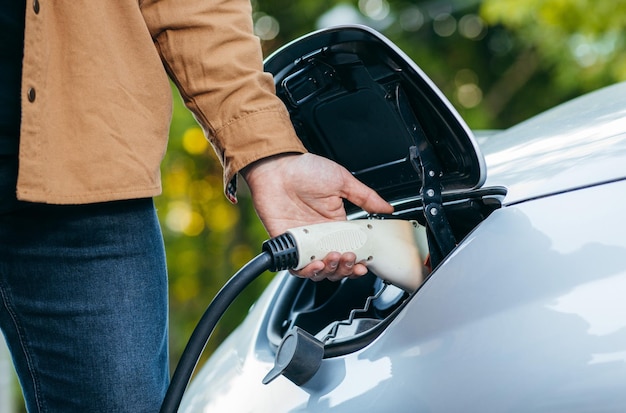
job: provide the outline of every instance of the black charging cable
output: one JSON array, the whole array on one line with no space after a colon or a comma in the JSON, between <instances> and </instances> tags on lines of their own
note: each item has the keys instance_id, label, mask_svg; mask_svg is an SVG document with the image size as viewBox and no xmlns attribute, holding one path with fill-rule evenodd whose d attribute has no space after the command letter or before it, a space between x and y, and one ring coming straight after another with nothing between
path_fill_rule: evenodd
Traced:
<instances>
[{"instance_id":1,"label":"black charging cable","mask_svg":"<svg viewBox=\"0 0 626 413\"><path fill-rule=\"evenodd\" d=\"M294 239L288 232L264 242L262 252L250 261L228 280L212 300L193 332L180 358L161 406L160 413L174 413L178 411L182 398L201 355L210 337L218 322L231 304L248 285L267 270L274 272L295 268L298 262L298 253Z\"/></svg>"}]
</instances>

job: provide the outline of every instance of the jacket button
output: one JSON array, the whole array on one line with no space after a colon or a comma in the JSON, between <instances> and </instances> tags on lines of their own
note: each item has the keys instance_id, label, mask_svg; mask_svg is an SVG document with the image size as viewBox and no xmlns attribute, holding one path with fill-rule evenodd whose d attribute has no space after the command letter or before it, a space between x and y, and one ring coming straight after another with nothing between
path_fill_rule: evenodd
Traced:
<instances>
[{"instance_id":1,"label":"jacket button","mask_svg":"<svg viewBox=\"0 0 626 413\"><path fill-rule=\"evenodd\" d=\"M33 0L33 9L35 13L35 14L39 14L40 9L40 5L39 0Z\"/></svg>"},{"instance_id":2,"label":"jacket button","mask_svg":"<svg viewBox=\"0 0 626 413\"><path fill-rule=\"evenodd\" d=\"M36 93L34 87L33 89L32 87L28 89L27 94L28 99L30 102L34 102L36 97Z\"/></svg>"}]
</instances>

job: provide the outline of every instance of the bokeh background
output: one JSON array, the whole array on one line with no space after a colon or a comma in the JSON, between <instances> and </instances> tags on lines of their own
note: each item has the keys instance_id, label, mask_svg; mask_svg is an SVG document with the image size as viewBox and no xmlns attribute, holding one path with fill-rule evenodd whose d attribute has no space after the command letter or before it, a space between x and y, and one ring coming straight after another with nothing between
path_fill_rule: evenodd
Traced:
<instances>
[{"instance_id":1,"label":"bokeh background","mask_svg":"<svg viewBox=\"0 0 626 413\"><path fill-rule=\"evenodd\" d=\"M511 126L557 104L589 91L626 79L626 0L253 0L255 32L260 38L266 56L287 42L316 29L342 24L364 24L380 31L394 42L412 58L443 92L473 129L499 129ZM170 284L171 363L174 368L193 329L215 293L239 268L259 253L266 234L255 214L245 187L241 188L238 205L231 205L223 195L220 165L192 116L183 106L177 93L174 89L175 109L171 127L169 150L162 167L164 192L156 201L166 243ZM247 289L228 311L205 349L204 359L238 325L273 274L267 273Z\"/></svg>"}]
</instances>

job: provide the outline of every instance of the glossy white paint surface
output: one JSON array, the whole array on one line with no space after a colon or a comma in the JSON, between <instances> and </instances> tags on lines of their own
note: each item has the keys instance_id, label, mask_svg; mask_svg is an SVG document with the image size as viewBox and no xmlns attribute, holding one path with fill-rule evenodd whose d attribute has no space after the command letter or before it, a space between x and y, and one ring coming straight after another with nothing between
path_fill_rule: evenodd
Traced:
<instances>
[{"instance_id":1,"label":"glossy white paint surface","mask_svg":"<svg viewBox=\"0 0 626 413\"><path fill-rule=\"evenodd\" d=\"M509 191L505 202L511 203L568 189L585 186L615 179L626 177L626 81L575 99L500 133L495 134L482 141L481 147L487 163L487 179L485 186L506 186Z\"/></svg>"},{"instance_id":2,"label":"glossy white paint surface","mask_svg":"<svg viewBox=\"0 0 626 413\"><path fill-rule=\"evenodd\" d=\"M626 321L626 236L623 204L599 201L591 214L588 207L592 201L626 193L626 182L622 181L521 204L497 211L476 230L431 277L418 292L406 309L374 343L357 353L324 361L317 375L301 389L282 377L267 386L261 385L261 379L271 367L272 356L267 350L259 317L265 304L264 299L248 320L203 370L189 391L184 411L291 412L433 411L446 412L486 411L549 412L622 411L626 406Z\"/></svg>"},{"instance_id":3,"label":"glossy white paint surface","mask_svg":"<svg viewBox=\"0 0 626 413\"><path fill-rule=\"evenodd\" d=\"M509 189L504 206L479 225L430 277L388 329L368 347L347 356L324 360L317 375L301 388L281 377L266 386L260 382L273 365L273 355L266 342L264 317L278 283L269 288L243 325L232 335L199 374L186 395L181 411L188 412L516 412L626 412L626 185L626 84L609 88L560 107L509 130L489 137L484 145L488 168L487 185L503 185Z\"/></svg>"}]
</instances>

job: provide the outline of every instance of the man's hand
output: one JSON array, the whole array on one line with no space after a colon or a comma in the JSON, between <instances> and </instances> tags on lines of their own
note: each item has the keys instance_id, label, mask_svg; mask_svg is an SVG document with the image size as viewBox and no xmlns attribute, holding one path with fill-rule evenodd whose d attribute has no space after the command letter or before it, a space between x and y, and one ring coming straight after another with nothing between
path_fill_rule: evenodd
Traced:
<instances>
[{"instance_id":1,"label":"man's hand","mask_svg":"<svg viewBox=\"0 0 626 413\"><path fill-rule=\"evenodd\" d=\"M311 154L283 154L259 160L243 170L242 174L251 191L255 208L268 233L273 237L279 235L292 228L310 224L347 219L343 204L343 198L371 213L392 213L394 208L374 191L356 179L344 168L331 160ZM331 252L323 260L315 261L299 271L292 271L295 275L319 281L325 278L335 281L345 277L358 277L368 272L364 264L356 263L356 255L350 252L345 253Z\"/></svg>"}]
</instances>

